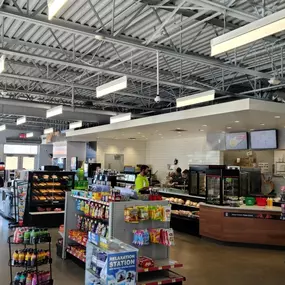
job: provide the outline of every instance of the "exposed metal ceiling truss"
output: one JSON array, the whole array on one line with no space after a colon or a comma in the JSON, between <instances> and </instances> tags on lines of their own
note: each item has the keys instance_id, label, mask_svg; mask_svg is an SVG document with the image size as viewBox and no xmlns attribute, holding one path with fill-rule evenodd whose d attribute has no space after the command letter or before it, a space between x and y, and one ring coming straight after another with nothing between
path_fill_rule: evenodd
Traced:
<instances>
[{"instance_id":1,"label":"exposed metal ceiling truss","mask_svg":"<svg viewBox=\"0 0 285 285\"><path fill-rule=\"evenodd\" d=\"M101 111L107 115L111 112L132 112L139 116L145 114L157 114L166 110L175 111L175 98L206 90L214 89L228 98L241 93L259 97L268 96L269 91L284 87L283 76L284 32L214 58L210 57L210 39L285 8L285 1L271 0L260 1L252 0L171 0L69 0L52 21L47 20L47 0L0 0L0 54L6 55L6 70L0 77L1 98L34 102L52 105L61 104L74 108L87 108L93 111ZM128 76L128 89L97 99L95 95L97 86L126 74ZM41 118L34 118L30 123L31 127L42 128L48 125L66 127L69 121L47 122ZM280 86L271 86L267 81L273 77L278 77L281 81ZM6 122L17 119L8 114L2 114L1 120ZM160 104L155 103L154 98L157 93L157 81L159 84ZM157 55L160 62L157 66Z\"/></svg>"}]
</instances>

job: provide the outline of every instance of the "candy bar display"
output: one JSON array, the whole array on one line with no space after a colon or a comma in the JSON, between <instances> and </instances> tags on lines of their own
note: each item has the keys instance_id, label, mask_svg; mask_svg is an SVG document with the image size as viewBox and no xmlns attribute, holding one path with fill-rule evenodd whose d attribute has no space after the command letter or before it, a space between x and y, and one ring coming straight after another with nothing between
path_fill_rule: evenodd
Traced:
<instances>
[{"instance_id":1,"label":"candy bar display","mask_svg":"<svg viewBox=\"0 0 285 285\"><path fill-rule=\"evenodd\" d=\"M36 228L20 227L15 229L14 234L8 237L9 251L9 263L11 284L16 285L38 285L43 284L52 285L53 283L52 276L51 239L49 232L44 228ZM19 270L19 268L23 268L23 271L15 273L15 269ZM48 244L47 249L42 245L38 247L42 243ZM39 267L46 267L49 266L49 269L44 268L43 270L39 270ZM21 244L23 248L19 248Z\"/></svg>"}]
</instances>

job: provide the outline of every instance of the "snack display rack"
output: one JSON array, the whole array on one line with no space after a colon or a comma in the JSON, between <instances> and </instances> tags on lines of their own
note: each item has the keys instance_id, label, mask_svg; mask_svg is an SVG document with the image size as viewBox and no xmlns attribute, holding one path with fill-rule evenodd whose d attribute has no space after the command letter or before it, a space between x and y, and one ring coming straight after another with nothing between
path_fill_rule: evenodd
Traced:
<instances>
[{"instance_id":1,"label":"snack display rack","mask_svg":"<svg viewBox=\"0 0 285 285\"><path fill-rule=\"evenodd\" d=\"M56 227L63 223L64 215L65 193L71 190L74 185L74 172L56 171L28 171L28 188L24 219L24 225L32 226L36 226L38 225L48 227Z\"/></svg>"},{"instance_id":2,"label":"snack display rack","mask_svg":"<svg viewBox=\"0 0 285 285\"><path fill-rule=\"evenodd\" d=\"M107 223L109 227L107 238L115 238L127 244L132 245L134 233L132 232L135 230L157 228L166 229L170 228L170 222L150 220L148 220L138 223L126 223L124 217L124 212L126 208L140 206L165 206L170 205L168 201L159 200L155 201L144 201L138 200L114 202L106 202L94 200L92 198L77 196L78 195L72 196L71 192L67 192L66 197L64 226L64 230L62 234L63 238L63 245L62 258L66 259L66 253L70 254L74 257L84 262L87 260L88 253L82 254L73 250L73 246L85 246L89 243L87 237L76 239L68 234L69 232L77 227L77 219L78 211L76 207L77 203L77 200L83 200L101 204L109 208L109 215ZM185 278L171 271L171 269L184 266L181 263L171 260L169 254L169 247L161 244L150 244L146 246L137 247L139 252L139 256L146 256L154 260L153 266L146 268L137 267L138 280L136 284L143 285L170 284L182 284Z\"/></svg>"}]
</instances>

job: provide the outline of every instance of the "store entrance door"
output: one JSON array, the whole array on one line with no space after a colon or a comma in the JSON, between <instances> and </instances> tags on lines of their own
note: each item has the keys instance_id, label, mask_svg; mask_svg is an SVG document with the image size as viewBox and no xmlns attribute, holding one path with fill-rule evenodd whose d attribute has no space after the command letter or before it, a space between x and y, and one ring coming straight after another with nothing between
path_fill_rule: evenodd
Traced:
<instances>
[{"instance_id":1,"label":"store entrance door","mask_svg":"<svg viewBox=\"0 0 285 285\"><path fill-rule=\"evenodd\" d=\"M105 154L105 169L110 169L120 171L120 172L124 170L124 155L122 154Z\"/></svg>"}]
</instances>

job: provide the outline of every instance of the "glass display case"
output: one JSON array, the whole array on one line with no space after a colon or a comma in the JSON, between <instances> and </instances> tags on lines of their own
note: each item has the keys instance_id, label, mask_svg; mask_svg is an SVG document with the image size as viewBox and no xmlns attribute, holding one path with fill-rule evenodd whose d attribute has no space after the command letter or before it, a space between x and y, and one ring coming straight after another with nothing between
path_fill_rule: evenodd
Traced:
<instances>
[{"instance_id":1,"label":"glass display case","mask_svg":"<svg viewBox=\"0 0 285 285\"><path fill-rule=\"evenodd\" d=\"M65 203L65 192L73 189L74 185L74 172L58 171L29 171L27 176L28 180L28 189L26 207L25 212L24 225L34 225L43 221L45 216L47 216L46 220L49 220L48 226L55 226L62 223L63 219ZM57 221L54 225L51 220ZM62 217L59 216L62 214Z\"/></svg>"},{"instance_id":2,"label":"glass display case","mask_svg":"<svg viewBox=\"0 0 285 285\"><path fill-rule=\"evenodd\" d=\"M239 200L240 192L240 181L239 170L219 169L208 169L206 172L206 203L220 205L232 205L234 202Z\"/></svg>"},{"instance_id":3,"label":"glass display case","mask_svg":"<svg viewBox=\"0 0 285 285\"><path fill-rule=\"evenodd\" d=\"M205 196L206 194L206 171L209 167L206 165L204 166L190 166L189 171L189 193L190 195Z\"/></svg>"}]
</instances>

